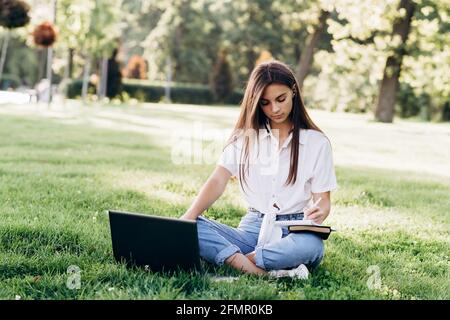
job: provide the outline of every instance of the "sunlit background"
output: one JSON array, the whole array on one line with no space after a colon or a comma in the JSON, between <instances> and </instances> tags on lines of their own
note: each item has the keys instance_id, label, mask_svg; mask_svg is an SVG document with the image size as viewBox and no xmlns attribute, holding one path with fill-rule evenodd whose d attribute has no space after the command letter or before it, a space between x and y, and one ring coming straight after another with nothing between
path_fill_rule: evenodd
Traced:
<instances>
[{"instance_id":1,"label":"sunlit background","mask_svg":"<svg viewBox=\"0 0 450 320\"><path fill-rule=\"evenodd\" d=\"M26 91L43 100L47 99L49 77L56 93L71 98L81 97L85 100L112 99L158 102L162 100L184 103L213 104L239 104L249 73L257 63L274 58L286 62L294 69L303 88L303 94L309 108L373 114L376 119L390 123L394 115L403 118L414 117L424 121L446 121L450 119L450 3L445 0L372 0L362 1L340 0L261 0L254 1L206 0L145 1L141 0L32 0L24 1L3 0L1 32L3 64L1 86L3 90ZM21 16L20 10L26 10L29 20Z\"/></svg>"},{"instance_id":2,"label":"sunlit background","mask_svg":"<svg viewBox=\"0 0 450 320\"><path fill-rule=\"evenodd\" d=\"M450 160L450 2L446 0L254 0L181 0L161 1L117 0L0 0L0 299L439 299L449 299ZM228 135L235 124L248 75L257 64L274 58L291 66L302 86L302 94L312 118L331 140L339 188L332 195L332 212L325 222L339 229L327 241L324 262L307 282L270 281L240 275L226 268L209 268L205 274L172 277L127 269L113 260L106 210L113 209L177 217L185 212L212 171ZM240 197L237 180L231 180L223 196L203 214L236 227L247 206ZM189 146L200 143L214 151L206 162L196 149L190 148L191 161L175 164L172 151L185 142ZM80 291L67 286L69 267L76 266L81 273ZM193 135L197 127L220 132L209 140ZM216 282L214 277L239 275L233 283ZM377 288L371 285L374 270L378 272Z\"/></svg>"}]
</instances>

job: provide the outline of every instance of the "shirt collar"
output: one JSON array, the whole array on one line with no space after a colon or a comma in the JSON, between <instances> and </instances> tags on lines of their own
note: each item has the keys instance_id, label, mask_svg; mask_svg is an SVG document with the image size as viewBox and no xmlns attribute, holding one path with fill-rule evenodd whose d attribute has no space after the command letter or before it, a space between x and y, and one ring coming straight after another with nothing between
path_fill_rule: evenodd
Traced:
<instances>
[{"instance_id":1,"label":"shirt collar","mask_svg":"<svg viewBox=\"0 0 450 320\"><path fill-rule=\"evenodd\" d=\"M260 138L263 139L271 135L272 133L271 127L270 126L270 122L267 120L262 130L260 130ZM300 129L299 143L302 145L304 145L306 141L306 129ZM292 133L291 131L290 136Z\"/></svg>"}]
</instances>

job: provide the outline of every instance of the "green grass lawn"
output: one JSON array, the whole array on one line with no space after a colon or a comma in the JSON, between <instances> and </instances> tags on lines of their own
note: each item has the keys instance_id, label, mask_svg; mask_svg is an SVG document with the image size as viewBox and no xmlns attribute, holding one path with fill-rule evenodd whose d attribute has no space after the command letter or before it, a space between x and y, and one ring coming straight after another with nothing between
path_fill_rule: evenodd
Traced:
<instances>
[{"instance_id":1,"label":"green grass lawn","mask_svg":"<svg viewBox=\"0 0 450 320\"><path fill-rule=\"evenodd\" d=\"M363 116L330 114L323 112L313 112L313 117L329 136L333 144L339 188L332 196L333 206L328 222L339 230L327 240L325 258L316 272L306 281L286 279L277 280L239 274L227 267L216 268L206 264L204 273L167 275L127 269L113 261L107 210L116 209L177 217L187 208L214 167L214 163L174 165L170 158L174 128L190 130L194 123L201 123L207 128L230 129L237 114L236 108L159 105L148 105L141 107L83 107L73 104L62 108L49 110L44 107L0 106L0 299L45 299L354 299L450 299L449 267L450 185L450 126L402 122L391 125L373 123ZM239 196L237 183L232 181L224 194L205 215L236 226L246 207ZM66 271L73 264L81 269L79 289L71 289L66 285L74 277ZM216 281L215 276L238 276L234 282ZM380 287L370 286L379 270Z\"/></svg>"}]
</instances>

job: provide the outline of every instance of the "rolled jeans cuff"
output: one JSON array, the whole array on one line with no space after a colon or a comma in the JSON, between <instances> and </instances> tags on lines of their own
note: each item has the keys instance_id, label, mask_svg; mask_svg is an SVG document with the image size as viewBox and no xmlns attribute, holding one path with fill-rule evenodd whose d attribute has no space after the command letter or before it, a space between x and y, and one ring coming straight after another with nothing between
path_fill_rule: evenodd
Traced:
<instances>
[{"instance_id":1,"label":"rolled jeans cuff","mask_svg":"<svg viewBox=\"0 0 450 320\"><path fill-rule=\"evenodd\" d=\"M266 270L266 267L263 260L263 250L262 246L260 246L255 248L255 264L256 266L265 270Z\"/></svg>"},{"instance_id":2,"label":"rolled jeans cuff","mask_svg":"<svg viewBox=\"0 0 450 320\"><path fill-rule=\"evenodd\" d=\"M224 261L229 257L238 252L241 252L240 248L238 246L234 245L230 245L218 253L215 258L215 263L219 265L223 265Z\"/></svg>"}]
</instances>

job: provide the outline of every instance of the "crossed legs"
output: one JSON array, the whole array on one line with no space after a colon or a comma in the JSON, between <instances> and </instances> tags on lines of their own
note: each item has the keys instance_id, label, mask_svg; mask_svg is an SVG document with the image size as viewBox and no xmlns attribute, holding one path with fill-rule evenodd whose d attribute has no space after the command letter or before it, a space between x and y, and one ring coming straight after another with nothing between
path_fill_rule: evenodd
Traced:
<instances>
[{"instance_id":1,"label":"crossed legs","mask_svg":"<svg viewBox=\"0 0 450 320\"><path fill-rule=\"evenodd\" d=\"M267 271L272 270L291 269L303 264L313 268L319 264L323 256L323 244L321 239L316 235L305 233L290 234L278 241L267 245L262 248L256 248L259 228L252 223L242 224L237 228L232 227L203 217L199 217L197 223L199 239L200 255L206 260L212 263L220 265L225 263L237 269L250 274L262 275L267 274Z\"/></svg>"},{"instance_id":2,"label":"crossed legs","mask_svg":"<svg viewBox=\"0 0 450 320\"><path fill-rule=\"evenodd\" d=\"M252 256L241 254L243 253L236 253L231 256L225 260L225 263L229 265L246 273L258 275L264 275L268 273L263 269L256 266L254 259L252 259Z\"/></svg>"}]
</instances>

